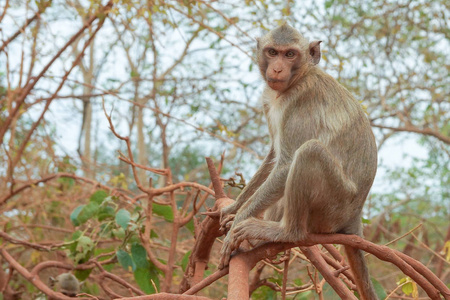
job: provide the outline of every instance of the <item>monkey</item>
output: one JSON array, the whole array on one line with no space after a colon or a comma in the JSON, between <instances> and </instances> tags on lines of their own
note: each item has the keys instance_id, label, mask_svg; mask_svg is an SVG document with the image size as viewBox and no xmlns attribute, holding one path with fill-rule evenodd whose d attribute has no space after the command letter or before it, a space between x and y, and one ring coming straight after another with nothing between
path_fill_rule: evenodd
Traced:
<instances>
[{"instance_id":1,"label":"monkey","mask_svg":"<svg viewBox=\"0 0 450 300\"><path fill-rule=\"evenodd\" d=\"M50 277L51 282L51 286L57 291L69 297L76 297L80 290L80 284L78 280L73 274L69 273L62 273L55 278L57 279L51 278Z\"/></svg>"},{"instance_id":2,"label":"monkey","mask_svg":"<svg viewBox=\"0 0 450 300\"><path fill-rule=\"evenodd\" d=\"M286 24L276 28L257 40L257 60L261 74L266 84L261 97L271 139L270 150L260 167L233 204L220 210L222 230L229 229L222 247L219 269L228 265L231 253L236 250L243 240L260 240L264 242L298 242L307 237L308 233L326 234L337 233L362 235L362 209L374 179L377 167L377 146L368 119L360 105L348 90L318 66L321 56L320 41L309 41L290 25ZM358 291L362 299L378 299L373 288L362 251L345 245L345 251L355 278Z\"/></svg>"}]
</instances>

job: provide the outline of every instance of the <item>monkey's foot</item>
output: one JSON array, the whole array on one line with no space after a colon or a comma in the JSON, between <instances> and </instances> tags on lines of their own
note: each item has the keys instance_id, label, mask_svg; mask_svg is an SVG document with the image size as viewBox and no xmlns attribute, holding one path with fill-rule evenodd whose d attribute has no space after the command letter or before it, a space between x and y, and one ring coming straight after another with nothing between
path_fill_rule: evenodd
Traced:
<instances>
[{"instance_id":1,"label":"monkey's foot","mask_svg":"<svg viewBox=\"0 0 450 300\"><path fill-rule=\"evenodd\" d=\"M269 237L261 235L261 225L269 225L266 223L273 223L276 225L279 223L275 222L269 222L261 220L254 218L250 218L236 224L235 222L231 229L226 236L220 253L221 255L221 259L219 265L219 269L222 269L229 264L231 254L234 250L238 249L241 243L245 240L250 239L254 239L271 240ZM227 216L230 217L235 217L233 216ZM231 221L229 221L231 225Z\"/></svg>"},{"instance_id":2,"label":"monkey's foot","mask_svg":"<svg viewBox=\"0 0 450 300\"><path fill-rule=\"evenodd\" d=\"M228 265L229 263L231 254L234 249L231 246L230 242L233 238L232 237L232 232L230 231L224 240L223 245L220 252L221 257L218 268L221 269L222 269Z\"/></svg>"},{"instance_id":3,"label":"monkey's foot","mask_svg":"<svg viewBox=\"0 0 450 300\"><path fill-rule=\"evenodd\" d=\"M266 230L268 226L267 226L269 222L255 218L249 218L236 225L233 229L233 239L231 242L231 247L235 249L245 240L253 239L260 240L274 240L274 235L270 236L266 234ZM280 230L278 228L279 222L273 222L273 224L277 228L269 227L269 231L273 231L279 234Z\"/></svg>"}]
</instances>

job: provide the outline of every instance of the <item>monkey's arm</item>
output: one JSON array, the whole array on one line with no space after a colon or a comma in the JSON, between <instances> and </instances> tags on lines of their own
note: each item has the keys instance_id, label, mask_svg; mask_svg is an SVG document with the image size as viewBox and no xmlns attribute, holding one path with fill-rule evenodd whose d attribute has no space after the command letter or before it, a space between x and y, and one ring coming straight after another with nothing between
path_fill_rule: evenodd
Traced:
<instances>
[{"instance_id":1,"label":"monkey's arm","mask_svg":"<svg viewBox=\"0 0 450 300\"><path fill-rule=\"evenodd\" d=\"M226 207L222 209L221 214L223 218L230 214L235 214L242 206L255 192L264 182L267 178L271 172L275 163L274 162L275 154L273 146L272 146L268 154L265 158L262 164L249 182L237 198L233 204Z\"/></svg>"},{"instance_id":2,"label":"monkey's arm","mask_svg":"<svg viewBox=\"0 0 450 300\"><path fill-rule=\"evenodd\" d=\"M254 193L246 203L239 210L236 215L234 223L235 224L250 217L256 217L270 206L279 200L283 196L286 182L290 167L290 163L282 163L278 162L275 166L270 174L267 178Z\"/></svg>"},{"instance_id":3,"label":"monkey's arm","mask_svg":"<svg viewBox=\"0 0 450 300\"><path fill-rule=\"evenodd\" d=\"M224 241L221 251L221 259L219 265L219 269L221 269L229 263L231 252L239 246L236 242L235 238L233 234L233 229L237 224L250 217L255 216L267 209L272 204L279 200L283 196L287 177L289 172L289 164L277 164L264 182L255 192L250 198L239 210L236 215L229 231ZM222 224L223 228L227 224Z\"/></svg>"}]
</instances>

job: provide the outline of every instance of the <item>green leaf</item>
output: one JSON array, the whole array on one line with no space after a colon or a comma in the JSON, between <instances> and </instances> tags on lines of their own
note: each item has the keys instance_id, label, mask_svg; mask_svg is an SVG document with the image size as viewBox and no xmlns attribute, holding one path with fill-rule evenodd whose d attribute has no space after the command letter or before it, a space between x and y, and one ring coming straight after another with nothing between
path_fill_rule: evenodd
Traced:
<instances>
[{"instance_id":1,"label":"green leaf","mask_svg":"<svg viewBox=\"0 0 450 300\"><path fill-rule=\"evenodd\" d=\"M89 260L91 257L94 250L94 243L89 237L85 236L81 236L69 247L70 253L69 255L75 263L76 264L80 264L85 262Z\"/></svg>"},{"instance_id":2,"label":"green leaf","mask_svg":"<svg viewBox=\"0 0 450 300\"><path fill-rule=\"evenodd\" d=\"M85 236L81 236L78 240L78 241L76 249L79 252L85 255L89 254L87 253L94 249L94 244L90 237Z\"/></svg>"},{"instance_id":3,"label":"green leaf","mask_svg":"<svg viewBox=\"0 0 450 300\"><path fill-rule=\"evenodd\" d=\"M141 289L143 291L147 294L154 294L156 291L151 281L152 279L151 273L149 269L150 268L137 268L135 272L134 273L134 277L138 285Z\"/></svg>"},{"instance_id":4,"label":"green leaf","mask_svg":"<svg viewBox=\"0 0 450 300\"><path fill-rule=\"evenodd\" d=\"M360 218L362 219L362 223L365 224L371 224L371 220L367 219L363 217L364 218Z\"/></svg>"},{"instance_id":5,"label":"green leaf","mask_svg":"<svg viewBox=\"0 0 450 300\"><path fill-rule=\"evenodd\" d=\"M174 218L173 213L171 207L166 205L162 205L154 203L153 206L153 213L159 216L163 216L166 221L173 222Z\"/></svg>"},{"instance_id":6,"label":"green leaf","mask_svg":"<svg viewBox=\"0 0 450 300\"><path fill-rule=\"evenodd\" d=\"M97 190L99 191L94 192L91 196L89 200L90 202L94 202L100 205L107 196L108 198L108 195L106 191L102 190Z\"/></svg>"},{"instance_id":7,"label":"green leaf","mask_svg":"<svg viewBox=\"0 0 450 300\"><path fill-rule=\"evenodd\" d=\"M82 281L86 280L89 276L93 269L86 269L84 270L75 270L74 273L75 277L80 281Z\"/></svg>"},{"instance_id":8,"label":"green leaf","mask_svg":"<svg viewBox=\"0 0 450 300\"><path fill-rule=\"evenodd\" d=\"M82 231L78 230L73 233L71 238L70 241L74 241L79 239L83 234Z\"/></svg>"},{"instance_id":9,"label":"green leaf","mask_svg":"<svg viewBox=\"0 0 450 300\"><path fill-rule=\"evenodd\" d=\"M67 189L70 188L75 185L75 180L72 178L61 177L56 181L59 183L63 186L63 189Z\"/></svg>"},{"instance_id":10,"label":"green leaf","mask_svg":"<svg viewBox=\"0 0 450 300\"><path fill-rule=\"evenodd\" d=\"M91 202L89 203L83 207L81 211L77 217L77 220L82 224L84 223L93 217L97 212L99 208L99 206L98 204L94 202Z\"/></svg>"},{"instance_id":11,"label":"green leaf","mask_svg":"<svg viewBox=\"0 0 450 300\"><path fill-rule=\"evenodd\" d=\"M189 258L192 252L193 251L188 251L183 257L181 263L181 264L183 271L187 271L186 270L189 260Z\"/></svg>"},{"instance_id":12,"label":"green leaf","mask_svg":"<svg viewBox=\"0 0 450 300\"><path fill-rule=\"evenodd\" d=\"M85 205L81 205L74 209L70 216L70 219L72 223L74 226L78 226L82 224L77 220L78 216Z\"/></svg>"},{"instance_id":13,"label":"green leaf","mask_svg":"<svg viewBox=\"0 0 450 300\"><path fill-rule=\"evenodd\" d=\"M133 70L130 72L131 79L132 78L139 77L139 73Z\"/></svg>"},{"instance_id":14,"label":"green leaf","mask_svg":"<svg viewBox=\"0 0 450 300\"><path fill-rule=\"evenodd\" d=\"M124 209L120 209L117 213L115 219L116 223L121 226L124 230L126 230L131 217L129 212L128 211Z\"/></svg>"},{"instance_id":15,"label":"green leaf","mask_svg":"<svg viewBox=\"0 0 450 300\"><path fill-rule=\"evenodd\" d=\"M259 288L253 293L252 294L252 299L259 300L275 300L277 299L277 295L275 291L274 291L270 288L266 286L263 286Z\"/></svg>"},{"instance_id":16,"label":"green leaf","mask_svg":"<svg viewBox=\"0 0 450 300\"><path fill-rule=\"evenodd\" d=\"M326 1L325 2L325 7L326 9L330 8L333 4L334 0L328 0Z\"/></svg>"},{"instance_id":17,"label":"green leaf","mask_svg":"<svg viewBox=\"0 0 450 300\"><path fill-rule=\"evenodd\" d=\"M157 238L160 236L153 230L151 230L150 234L150 238Z\"/></svg>"},{"instance_id":18,"label":"green leaf","mask_svg":"<svg viewBox=\"0 0 450 300\"><path fill-rule=\"evenodd\" d=\"M120 228L114 229L112 231L113 235L117 238L120 239L124 239L125 237L125 231L122 227L118 227Z\"/></svg>"},{"instance_id":19,"label":"green leaf","mask_svg":"<svg viewBox=\"0 0 450 300\"><path fill-rule=\"evenodd\" d=\"M117 251L116 255L118 259L119 262L124 269L128 271L134 271L136 268L136 266L133 261L130 255L125 251L121 249Z\"/></svg>"},{"instance_id":20,"label":"green leaf","mask_svg":"<svg viewBox=\"0 0 450 300\"><path fill-rule=\"evenodd\" d=\"M74 232L71 237L68 241L71 242L67 247L68 251L69 250L71 254L72 253L76 252L77 240L81 237L83 233L80 231L78 230Z\"/></svg>"},{"instance_id":21,"label":"green leaf","mask_svg":"<svg viewBox=\"0 0 450 300\"><path fill-rule=\"evenodd\" d=\"M185 226L193 235L194 233L194 223L192 218Z\"/></svg>"},{"instance_id":22,"label":"green leaf","mask_svg":"<svg viewBox=\"0 0 450 300\"><path fill-rule=\"evenodd\" d=\"M147 260L147 253L144 247L140 244L133 244L131 248L131 254L134 262L137 267L138 265L138 268L148 268L149 266L149 264Z\"/></svg>"},{"instance_id":23,"label":"green leaf","mask_svg":"<svg viewBox=\"0 0 450 300\"><path fill-rule=\"evenodd\" d=\"M379 299L384 299L388 296L387 295L383 287L380 282L373 278L371 278L371 280L375 290L375 292L377 295Z\"/></svg>"},{"instance_id":24,"label":"green leaf","mask_svg":"<svg viewBox=\"0 0 450 300\"><path fill-rule=\"evenodd\" d=\"M403 277L405 278L401 278L397 283L397 285L400 285L407 282L408 281L408 277Z\"/></svg>"},{"instance_id":25,"label":"green leaf","mask_svg":"<svg viewBox=\"0 0 450 300\"><path fill-rule=\"evenodd\" d=\"M107 207L101 207L98 212L97 217L99 221L102 221L109 218L114 218L115 214L115 209L109 206L105 206Z\"/></svg>"},{"instance_id":26,"label":"green leaf","mask_svg":"<svg viewBox=\"0 0 450 300\"><path fill-rule=\"evenodd\" d=\"M409 295L413 292L413 284L412 282L408 282L406 283L402 286L402 290L404 294Z\"/></svg>"}]
</instances>

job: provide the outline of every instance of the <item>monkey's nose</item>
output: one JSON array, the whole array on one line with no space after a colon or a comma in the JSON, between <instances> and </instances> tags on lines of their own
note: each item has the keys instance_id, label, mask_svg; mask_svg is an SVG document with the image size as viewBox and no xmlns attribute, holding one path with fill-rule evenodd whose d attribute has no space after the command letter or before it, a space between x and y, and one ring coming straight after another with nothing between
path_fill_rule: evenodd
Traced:
<instances>
[{"instance_id":1,"label":"monkey's nose","mask_svg":"<svg viewBox=\"0 0 450 300\"><path fill-rule=\"evenodd\" d=\"M274 72L278 74L282 72L282 69L273 69Z\"/></svg>"}]
</instances>

